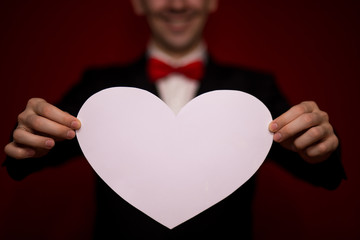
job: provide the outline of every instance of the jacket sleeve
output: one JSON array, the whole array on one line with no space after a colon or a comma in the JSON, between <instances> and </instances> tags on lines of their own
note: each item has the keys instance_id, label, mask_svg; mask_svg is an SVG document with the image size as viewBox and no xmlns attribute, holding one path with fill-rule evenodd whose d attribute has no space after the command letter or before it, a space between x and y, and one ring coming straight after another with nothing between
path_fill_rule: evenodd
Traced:
<instances>
[{"instance_id":1,"label":"jacket sleeve","mask_svg":"<svg viewBox=\"0 0 360 240\"><path fill-rule=\"evenodd\" d=\"M314 164L309 163L305 161L297 154L291 151L285 149L281 147L279 143L274 143L268 157L279 165L283 168L290 172L296 177L304 180L316 186L323 187L330 190L336 189L340 184L342 180L346 179L346 175L343 166L341 162L341 147L339 146L332 154L328 159L323 162Z\"/></svg>"},{"instance_id":2,"label":"jacket sleeve","mask_svg":"<svg viewBox=\"0 0 360 240\"><path fill-rule=\"evenodd\" d=\"M302 179L309 182L314 185L323 187L327 189L334 189L340 184L343 179L346 179L346 175L341 160L341 147L339 146L328 159L320 163L312 164L305 161L296 153L283 148L279 144L274 142L269 154L268 158L272 160L298 178ZM267 103L269 108L273 115L274 119L289 109L290 105L276 85L274 78L270 77L267 82L266 90L268 90L263 101Z\"/></svg>"}]
</instances>

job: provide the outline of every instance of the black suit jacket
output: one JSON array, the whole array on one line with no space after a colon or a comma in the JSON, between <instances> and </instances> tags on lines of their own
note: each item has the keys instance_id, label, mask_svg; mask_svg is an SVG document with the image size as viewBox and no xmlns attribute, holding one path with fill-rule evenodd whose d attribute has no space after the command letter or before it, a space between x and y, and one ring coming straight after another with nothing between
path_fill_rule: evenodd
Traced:
<instances>
[{"instance_id":1,"label":"black suit jacket","mask_svg":"<svg viewBox=\"0 0 360 240\"><path fill-rule=\"evenodd\" d=\"M190 237L206 238L208 237L237 238L248 239L252 234L251 205L255 183L254 176L241 187L227 198L195 217L171 230L154 221L127 203L115 193L99 178L97 182L97 215L95 227L95 237L103 239L118 239L122 237L126 239L186 239ZM228 89L243 91L253 95L262 101L270 110L274 118L286 111L289 107L285 99L278 89L272 76L268 74L235 67L221 65L214 62L210 56L206 65L205 74L201 82L197 95L214 90ZM75 116L86 99L95 93L105 88L117 86L126 86L140 88L158 95L155 85L148 81L146 70L147 57L144 56L137 61L126 66L90 70L85 73L81 82L72 88L57 106ZM340 161L339 151L335 152L326 162L318 164L306 164L298 155L284 149L274 143L268 157L297 176L316 185L331 189L336 187L345 176ZM80 155L81 151L76 140L60 142L45 158L14 161L8 157L5 163L11 176L16 179L21 179L32 172L37 171L49 165L56 165L76 155Z\"/></svg>"}]
</instances>

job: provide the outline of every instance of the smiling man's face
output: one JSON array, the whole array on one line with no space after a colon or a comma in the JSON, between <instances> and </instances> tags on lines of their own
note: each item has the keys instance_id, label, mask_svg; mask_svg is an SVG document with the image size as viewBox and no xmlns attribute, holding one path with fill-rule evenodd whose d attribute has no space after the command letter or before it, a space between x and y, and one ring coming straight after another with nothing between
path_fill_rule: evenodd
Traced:
<instances>
[{"instance_id":1,"label":"smiling man's face","mask_svg":"<svg viewBox=\"0 0 360 240\"><path fill-rule=\"evenodd\" d=\"M154 43L163 50L174 55L181 55L185 54L193 49L201 42L203 29L207 19L208 14L216 10L217 4L217 0L133 0L135 12L140 15L145 15L152 32L152 39Z\"/></svg>"}]
</instances>

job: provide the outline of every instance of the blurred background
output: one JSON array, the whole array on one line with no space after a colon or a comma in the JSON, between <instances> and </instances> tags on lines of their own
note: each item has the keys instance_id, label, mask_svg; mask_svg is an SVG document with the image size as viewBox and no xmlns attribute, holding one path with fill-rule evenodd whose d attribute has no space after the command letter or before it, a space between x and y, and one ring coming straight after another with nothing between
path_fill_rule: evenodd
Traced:
<instances>
[{"instance_id":1,"label":"blurred background","mask_svg":"<svg viewBox=\"0 0 360 240\"><path fill-rule=\"evenodd\" d=\"M321 108L329 113L331 121L342 141L343 162L348 178L337 190L330 191L312 186L293 177L271 163L264 164L259 171L259 180L254 207L254 225L255 239L360 239L360 167L359 146L360 132L356 122L360 117L359 109L360 99L360 4L357 0L332 1L311 1L260 0L256 1L220 0L218 11L211 16L205 32L205 37L210 51L218 61L273 72L281 89L293 105L305 100L315 100ZM0 4L0 98L2 109L0 129L0 143L2 147L7 143L19 113L23 110L30 97L43 97L54 104L74 84L79 80L84 70L91 67L119 64L131 61L141 54L146 46L149 32L145 20L134 15L129 1L99 0L58 1L36 0L2 0ZM0 169L0 239L90 239L94 215L94 195L93 184L94 174L85 160L79 157L57 168L49 169L37 173L20 182L11 180L2 166ZM6 158L3 150L0 154L1 162Z\"/></svg>"}]
</instances>

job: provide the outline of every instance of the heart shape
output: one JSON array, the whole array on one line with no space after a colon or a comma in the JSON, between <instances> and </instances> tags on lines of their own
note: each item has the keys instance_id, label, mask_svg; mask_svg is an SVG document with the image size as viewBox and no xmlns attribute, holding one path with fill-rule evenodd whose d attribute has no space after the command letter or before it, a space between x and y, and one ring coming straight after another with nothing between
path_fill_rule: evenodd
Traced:
<instances>
[{"instance_id":1,"label":"heart shape","mask_svg":"<svg viewBox=\"0 0 360 240\"><path fill-rule=\"evenodd\" d=\"M141 211L160 223L171 229L193 217L225 198L247 181L257 170L263 162L272 144L272 135L268 130L268 125L272 119L271 114L262 102L247 93L233 90L221 90L205 93L195 98L182 108L177 116L160 98L144 90L126 87L115 87L103 90L90 97L84 104L79 112L78 117L82 123L82 127L77 133L77 138L84 155L98 175L122 198Z\"/></svg>"}]
</instances>

